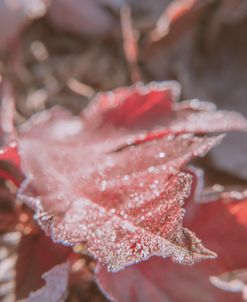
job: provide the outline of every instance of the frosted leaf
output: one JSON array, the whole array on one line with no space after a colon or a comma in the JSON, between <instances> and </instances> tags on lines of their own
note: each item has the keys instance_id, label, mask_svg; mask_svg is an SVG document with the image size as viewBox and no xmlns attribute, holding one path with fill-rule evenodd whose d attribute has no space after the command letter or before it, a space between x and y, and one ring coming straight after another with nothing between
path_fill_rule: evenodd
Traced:
<instances>
[{"instance_id":1,"label":"frosted leaf","mask_svg":"<svg viewBox=\"0 0 247 302\"><path fill-rule=\"evenodd\" d=\"M56 302L60 301L62 302L66 300L67 294L68 281L69 273L69 265L68 263L65 263L58 265L53 268L42 276L46 282L46 285L38 290L30 293L29 297L23 300L20 301L24 302L40 302L44 301L51 302Z\"/></svg>"},{"instance_id":2,"label":"frosted leaf","mask_svg":"<svg viewBox=\"0 0 247 302\"><path fill-rule=\"evenodd\" d=\"M53 206L54 214L53 219L45 221L40 219L39 223L51 233L53 240L74 245L83 242L89 253L95 257L101 262L107 264L109 269L114 270L118 270L129 264L147 259L152 255L170 256L176 261L187 263L191 263L200 259L214 257L214 254L203 247L198 239L190 232L182 227L183 212L181 208L183 201L188 195L190 188L190 177L181 173L180 175L172 177L166 184L162 192L158 197L154 194L150 194L145 196L147 200L140 201L134 197L130 196L131 201L126 201L132 205L125 209L123 204L120 208L113 204L114 211L111 209L107 210L106 206L100 205L97 201L93 202L85 197L78 197L78 199L72 199L68 209L60 219L59 215L60 205L58 205L59 201L54 199L56 205ZM47 204L51 201L47 199L43 204Z\"/></svg>"},{"instance_id":3,"label":"frosted leaf","mask_svg":"<svg viewBox=\"0 0 247 302\"><path fill-rule=\"evenodd\" d=\"M220 200L204 204L192 203L191 201L186 208L185 225L197 233L210 248L217 252L218 257L211 261L205 261L196 264L191 267L180 265L159 257L153 257L147 261L128 267L121 271L116 273L108 272L103 266L99 265L96 270L96 279L100 288L107 297L112 301L125 302L143 302L154 301L161 302L165 301L178 302L188 302L192 301L205 302L213 301L222 302L232 302L241 301L241 294L245 299L246 285L246 270L247 260L246 256L247 236L247 199L241 202L233 200L231 202L228 197L227 200Z\"/></svg>"},{"instance_id":4,"label":"frosted leaf","mask_svg":"<svg viewBox=\"0 0 247 302\"><path fill-rule=\"evenodd\" d=\"M239 113L231 111L216 111L216 106L212 103L193 99L177 103L180 93L180 87L178 83L174 81L169 82L153 82L145 86L141 83L136 84L131 87L122 87L106 93L99 93L86 109L83 113L86 125L92 128L100 129L110 125L114 125L121 128L125 128L133 130L145 130L155 129L160 127L171 130L173 132L180 132L184 133L189 132L196 133L221 132L235 130L247 130L247 122L245 117Z\"/></svg>"},{"instance_id":5,"label":"frosted leaf","mask_svg":"<svg viewBox=\"0 0 247 302\"><path fill-rule=\"evenodd\" d=\"M221 140L223 136L213 137L195 137L193 133L244 128L246 124L237 125L230 115L224 116L224 123L228 125L221 128L223 116L212 110L211 116L215 115L218 125L212 127L213 117L209 128L203 121L195 123L196 115L207 114L209 106L188 103L183 107L175 106L174 102L178 96L179 86L174 82L152 83L146 86L139 84L130 88L120 88L115 91L99 95L79 117L71 116L68 112L57 107L36 115L19 130L20 150L22 166L27 179L20 188L19 197L37 212L35 217L47 234L51 235L54 241L69 245L84 244L87 252L108 266L110 270L116 271L127 265L147 259L153 255L168 256L181 263L191 264L205 258L216 257L213 253L204 248L194 234L181 226L184 212L181 208L191 192L191 176L184 173L179 173L194 156L202 156ZM160 126L156 130L155 122Z\"/></svg>"}]
</instances>

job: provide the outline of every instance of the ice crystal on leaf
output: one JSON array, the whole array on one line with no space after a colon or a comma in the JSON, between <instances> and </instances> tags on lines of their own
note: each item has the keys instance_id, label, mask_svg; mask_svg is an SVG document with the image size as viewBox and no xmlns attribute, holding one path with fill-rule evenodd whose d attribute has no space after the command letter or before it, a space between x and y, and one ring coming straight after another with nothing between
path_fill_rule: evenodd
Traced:
<instances>
[{"instance_id":1,"label":"ice crystal on leaf","mask_svg":"<svg viewBox=\"0 0 247 302\"><path fill-rule=\"evenodd\" d=\"M108 93L100 93L82 113L80 117L76 117L61 108L54 108L36 115L19 130L19 145L22 168L27 178L20 188L19 197L36 211L35 217L40 225L53 240L68 245L75 245L83 243L88 253L104 264L112 271L118 271L126 266L149 258L154 255L173 258L176 262L189 264L208 258L214 258L215 254L204 247L194 234L182 226L184 211L181 207L190 194L191 178L189 174L180 172L194 156L202 156L221 140L222 136L201 137L194 135L211 132L246 129L247 125L246 120L239 114L232 112L218 112L209 103L192 100L180 103L174 103L179 95L179 85L175 82L165 82L146 85L138 84L130 88L120 88Z\"/></svg>"}]
</instances>

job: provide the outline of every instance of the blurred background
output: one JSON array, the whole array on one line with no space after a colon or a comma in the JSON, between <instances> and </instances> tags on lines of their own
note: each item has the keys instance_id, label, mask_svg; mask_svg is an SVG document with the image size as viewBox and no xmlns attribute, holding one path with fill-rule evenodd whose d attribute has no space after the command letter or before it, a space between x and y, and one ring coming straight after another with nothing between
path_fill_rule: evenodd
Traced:
<instances>
[{"instance_id":1,"label":"blurred background","mask_svg":"<svg viewBox=\"0 0 247 302\"><path fill-rule=\"evenodd\" d=\"M197 98L214 102L221 108L234 109L247 115L246 97L247 93L247 0L144 0L0 0L0 78L10 81L17 104L19 122L29 117L32 113L57 104L65 106L77 114L98 91L111 89L118 86L128 85L139 80L146 81L174 79L179 81L183 89L183 98ZM214 150L211 157L215 167L247 180L247 166L245 156L247 152L245 135L235 134L229 136L222 145Z\"/></svg>"}]
</instances>

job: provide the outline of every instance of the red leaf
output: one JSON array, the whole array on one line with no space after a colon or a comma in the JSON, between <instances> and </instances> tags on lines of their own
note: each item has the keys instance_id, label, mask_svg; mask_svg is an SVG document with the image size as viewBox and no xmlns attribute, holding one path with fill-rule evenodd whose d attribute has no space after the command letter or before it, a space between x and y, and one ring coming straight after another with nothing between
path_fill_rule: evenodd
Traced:
<instances>
[{"instance_id":1,"label":"red leaf","mask_svg":"<svg viewBox=\"0 0 247 302\"><path fill-rule=\"evenodd\" d=\"M18 300L22 299L27 297L31 291L35 291L43 285L43 281L41 279L42 275L53 268L56 265L60 264L68 259L68 257L71 252L69 248L53 243L48 237L43 234L43 232L37 232L39 233L22 236L18 251L18 257L16 267L16 296ZM57 282L59 282L59 276L57 276ZM44 297L42 301L48 301ZM46 288L44 292L46 292Z\"/></svg>"},{"instance_id":2,"label":"red leaf","mask_svg":"<svg viewBox=\"0 0 247 302\"><path fill-rule=\"evenodd\" d=\"M182 227L183 210L181 210L184 201L190 193L191 177L183 173L177 174L194 156L202 156L213 146L220 141L220 137L203 138L195 137L191 134L177 135L181 132L197 132L201 133L220 130L241 129L246 127L246 122L242 116L234 113L224 114L212 111L209 115L204 109L209 106L188 104L186 109L173 105L173 98L177 93L178 85L170 82L163 84L152 84L148 86L135 86L131 89L120 89L114 92L99 96L86 110L82 115L82 119L71 116L66 112L56 108L35 116L22 130L20 138L20 147L22 158L22 165L28 178L22 186L19 196L35 209L38 222L55 241L71 245L84 243L87 251L101 262L107 264L109 269L118 270L129 264L144 260L153 255L170 256L177 262L192 263L201 259L214 257L214 254L205 249L192 233ZM207 123L202 122L207 115ZM156 130L155 120L159 123Z\"/></svg>"},{"instance_id":3,"label":"red leaf","mask_svg":"<svg viewBox=\"0 0 247 302\"><path fill-rule=\"evenodd\" d=\"M62 302L66 300L67 294L68 281L69 273L69 263L64 263L59 265L58 265L53 268L49 271L44 274L43 277L46 281L46 285L38 290L34 292L31 293L28 298L23 300L23 302L44 302L42 301L51 302Z\"/></svg>"},{"instance_id":4,"label":"red leaf","mask_svg":"<svg viewBox=\"0 0 247 302\"><path fill-rule=\"evenodd\" d=\"M180 87L178 83L174 81L162 82L161 83L153 82L146 86L141 83L138 83L129 88L125 87L121 87L106 93L99 93L86 109L84 113L85 118L91 127L102 127L111 124L120 127L128 128L133 130L133 128L146 128L149 126L158 126L160 121L165 121L166 118L171 118L173 102L178 99L180 92Z\"/></svg>"},{"instance_id":5,"label":"red leaf","mask_svg":"<svg viewBox=\"0 0 247 302\"><path fill-rule=\"evenodd\" d=\"M101 288L112 300L120 302L139 302L152 301L159 302L164 301L189 302L193 301L204 302L214 301L221 302L231 302L240 301L240 295L235 293L225 292L214 287L209 280L210 276L221 274L227 271L246 268L247 262L246 254L247 236L247 200L240 202L232 201L226 204L224 200L216 202L210 202L206 204L190 204L187 208L186 225L196 233L212 250L216 251L218 255L217 259L210 261L206 261L196 264L191 267L182 266L163 259L156 257L142 263L130 267L118 273L110 273L104 268L99 266L97 278Z\"/></svg>"},{"instance_id":6,"label":"red leaf","mask_svg":"<svg viewBox=\"0 0 247 302\"><path fill-rule=\"evenodd\" d=\"M166 82L153 82L145 86L142 83L138 83L129 88L122 87L106 93L99 93L96 97L83 112L83 116L85 119L85 123L89 130L108 127L113 125L118 127L130 129L133 133L133 130L148 130L160 128L165 128L177 133L188 133L186 132L201 133L237 130L247 130L247 124L246 120L241 114L230 111L216 111L216 107L212 103L193 100L176 103L179 97L181 88L177 82L172 81Z\"/></svg>"}]
</instances>

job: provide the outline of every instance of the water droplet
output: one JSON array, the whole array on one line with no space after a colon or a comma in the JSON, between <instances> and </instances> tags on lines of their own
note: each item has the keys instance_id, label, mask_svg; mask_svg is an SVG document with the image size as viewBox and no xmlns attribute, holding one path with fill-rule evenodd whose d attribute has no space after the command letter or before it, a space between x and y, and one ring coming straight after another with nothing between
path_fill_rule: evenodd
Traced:
<instances>
[{"instance_id":1,"label":"water droplet","mask_svg":"<svg viewBox=\"0 0 247 302\"><path fill-rule=\"evenodd\" d=\"M109 213L111 214L115 214L115 209L113 208L111 209L110 209Z\"/></svg>"},{"instance_id":2,"label":"water droplet","mask_svg":"<svg viewBox=\"0 0 247 302\"><path fill-rule=\"evenodd\" d=\"M100 187L100 191L103 192L106 190L107 185L107 181L103 180L102 182L101 180Z\"/></svg>"},{"instance_id":3,"label":"water droplet","mask_svg":"<svg viewBox=\"0 0 247 302\"><path fill-rule=\"evenodd\" d=\"M155 167L154 166L150 166L148 169L148 173L149 172L151 173L155 171Z\"/></svg>"},{"instance_id":4,"label":"water droplet","mask_svg":"<svg viewBox=\"0 0 247 302\"><path fill-rule=\"evenodd\" d=\"M128 181L129 179L129 175L126 175L123 177L124 181Z\"/></svg>"},{"instance_id":5,"label":"water droplet","mask_svg":"<svg viewBox=\"0 0 247 302\"><path fill-rule=\"evenodd\" d=\"M166 154L164 152L160 152L159 155L160 158L165 158Z\"/></svg>"}]
</instances>

